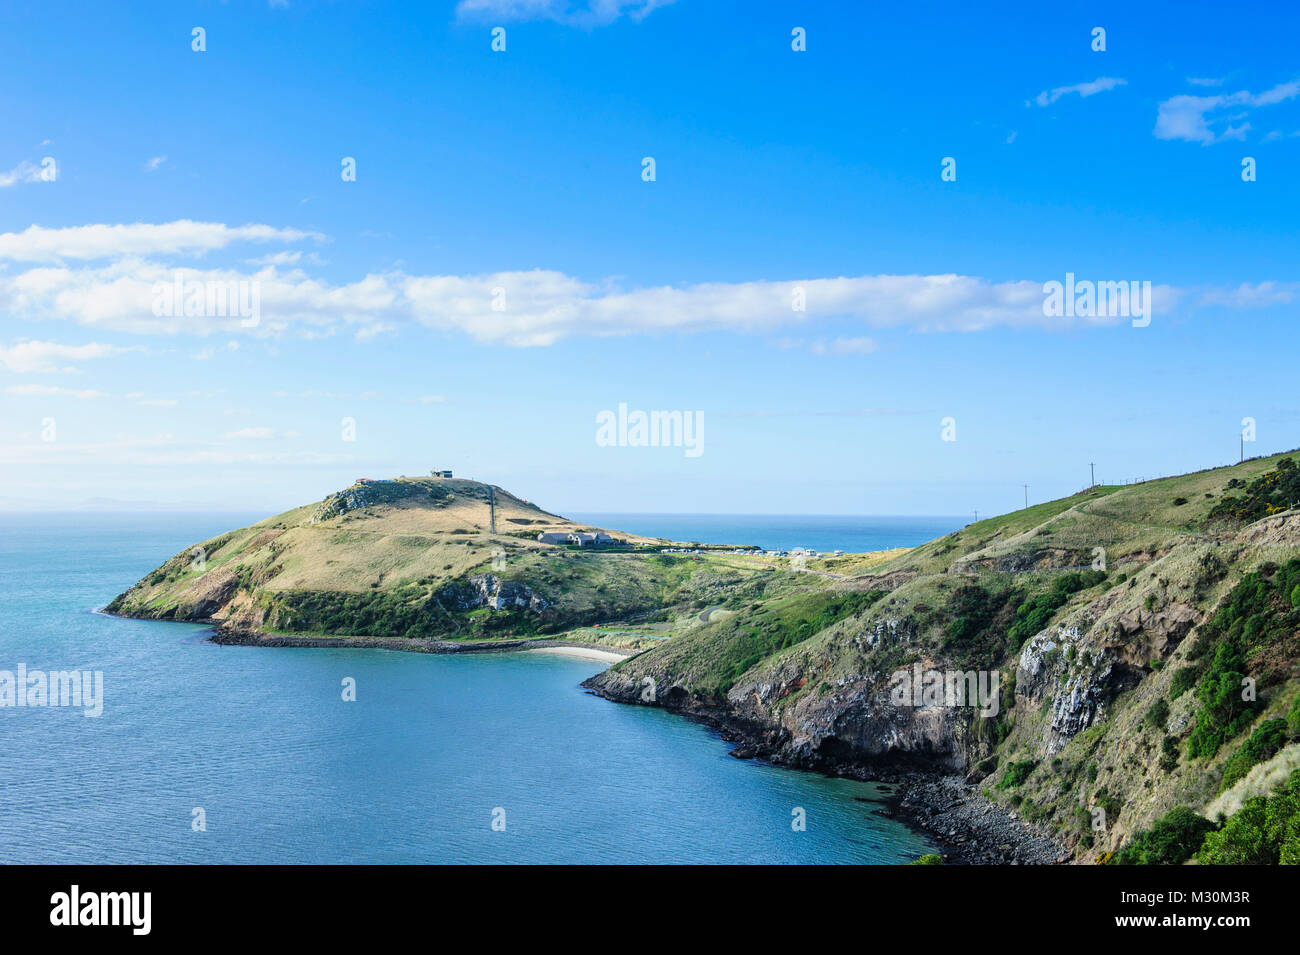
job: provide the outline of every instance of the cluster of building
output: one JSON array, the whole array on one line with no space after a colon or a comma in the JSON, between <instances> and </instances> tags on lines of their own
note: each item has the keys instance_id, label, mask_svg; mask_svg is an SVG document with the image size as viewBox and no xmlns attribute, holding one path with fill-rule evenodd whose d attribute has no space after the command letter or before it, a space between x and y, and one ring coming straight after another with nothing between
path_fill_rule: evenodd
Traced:
<instances>
[{"instance_id":1,"label":"cluster of building","mask_svg":"<svg viewBox=\"0 0 1300 955\"><path fill-rule=\"evenodd\" d=\"M572 544L580 547L587 546L611 546L626 543L622 539L617 539L606 533L602 532L542 532L537 535L536 541L544 543L555 544Z\"/></svg>"},{"instance_id":2,"label":"cluster of building","mask_svg":"<svg viewBox=\"0 0 1300 955\"><path fill-rule=\"evenodd\" d=\"M771 557L788 557L821 558L833 556L838 557L843 555L843 550L836 550L831 553L825 553L805 548L795 548L791 550L777 550L753 551L753 553Z\"/></svg>"}]
</instances>

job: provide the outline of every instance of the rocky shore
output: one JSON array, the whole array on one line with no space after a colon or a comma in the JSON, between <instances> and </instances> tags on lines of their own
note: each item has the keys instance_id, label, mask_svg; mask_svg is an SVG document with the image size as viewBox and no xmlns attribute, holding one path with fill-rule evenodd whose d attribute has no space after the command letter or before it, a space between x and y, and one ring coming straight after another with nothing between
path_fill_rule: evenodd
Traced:
<instances>
[{"instance_id":1,"label":"rocky shore","mask_svg":"<svg viewBox=\"0 0 1300 955\"><path fill-rule=\"evenodd\" d=\"M939 845L946 864L1038 865L1064 863L1070 856L1062 845L982 795L976 786L966 783L962 776L931 771L914 765L882 765L844 753L834 758L807 754L788 745L784 729L746 720L723 707L710 706L683 694L656 703L669 711L712 727L726 741L735 745L730 755L742 759L760 759L775 765L875 783L888 787L889 800L882 812L928 834ZM645 706L598 675L583 683L590 693L615 702Z\"/></svg>"},{"instance_id":2,"label":"rocky shore","mask_svg":"<svg viewBox=\"0 0 1300 955\"><path fill-rule=\"evenodd\" d=\"M1041 865L1064 863L1069 858L1066 849L983 796L960 776L931 776L912 774L898 780L891 807L891 814L927 832L943 847L942 855L949 864L986 864Z\"/></svg>"}]
</instances>

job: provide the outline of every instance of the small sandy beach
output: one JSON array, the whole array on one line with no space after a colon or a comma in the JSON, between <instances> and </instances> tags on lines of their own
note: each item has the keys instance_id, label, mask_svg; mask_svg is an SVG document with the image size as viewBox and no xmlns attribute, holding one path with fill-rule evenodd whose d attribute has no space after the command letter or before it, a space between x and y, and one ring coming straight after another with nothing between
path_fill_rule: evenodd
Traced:
<instances>
[{"instance_id":1,"label":"small sandy beach","mask_svg":"<svg viewBox=\"0 0 1300 955\"><path fill-rule=\"evenodd\" d=\"M633 654L629 652L583 647L548 646L527 649L526 652L535 653L547 653L600 661L613 664Z\"/></svg>"}]
</instances>

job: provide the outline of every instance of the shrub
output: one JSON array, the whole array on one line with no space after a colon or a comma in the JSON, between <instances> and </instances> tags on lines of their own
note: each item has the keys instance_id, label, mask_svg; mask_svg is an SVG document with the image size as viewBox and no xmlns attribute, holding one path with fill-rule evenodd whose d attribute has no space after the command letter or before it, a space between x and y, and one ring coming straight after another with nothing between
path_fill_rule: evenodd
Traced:
<instances>
[{"instance_id":1,"label":"shrub","mask_svg":"<svg viewBox=\"0 0 1300 955\"><path fill-rule=\"evenodd\" d=\"M1065 604L1073 594L1097 585L1107 578L1106 572L1090 569L1082 572L1069 572L1054 579L1050 589L1026 600L1015 609L1015 621L1008 634L1010 644L1014 649L1022 646L1024 642L1047 626L1057 610Z\"/></svg>"},{"instance_id":2,"label":"shrub","mask_svg":"<svg viewBox=\"0 0 1300 955\"><path fill-rule=\"evenodd\" d=\"M1208 833L1214 832L1215 825L1185 806L1177 806L1153 823L1150 829L1137 833L1109 862L1116 865L1182 865L1202 847Z\"/></svg>"},{"instance_id":3,"label":"shrub","mask_svg":"<svg viewBox=\"0 0 1300 955\"><path fill-rule=\"evenodd\" d=\"M954 591L947 605L952 617L947 626L943 647L954 657L954 662L963 668L974 665L986 667L997 665L1006 657L1008 650L1016 648L1008 631L1013 612L1020 599L1019 593L1013 589L992 593L976 584L963 584Z\"/></svg>"},{"instance_id":4,"label":"shrub","mask_svg":"<svg viewBox=\"0 0 1300 955\"><path fill-rule=\"evenodd\" d=\"M1286 676L1288 662L1268 662L1272 657L1281 660L1288 655L1264 652L1292 640L1300 627L1300 612L1291 604L1290 595L1300 583L1300 558L1294 558L1281 566L1266 561L1255 572L1247 573L1219 605L1210 621L1202 627L1195 650L1213 645L1215 652L1196 690L1201 707L1189 743L1189 756L1213 756L1223 743L1239 734L1252 722L1258 710L1257 703L1240 699L1242 681L1251 668L1247 661L1253 661L1260 684Z\"/></svg>"},{"instance_id":5,"label":"shrub","mask_svg":"<svg viewBox=\"0 0 1300 955\"><path fill-rule=\"evenodd\" d=\"M1295 770L1285 784L1272 794L1249 799L1236 814L1229 818L1219 831L1208 833L1196 857L1199 864L1257 865L1300 864L1300 770Z\"/></svg>"},{"instance_id":6,"label":"shrub","mask_svg":"<svg viewBox=\"0 0 1300 955\"><path fill-rule=\"evenodd\" d=\"M1167 701L1161 698L1148 709L1145 717L1147 724L1153 728L1163 731L1168 720L1170 709Z\"/></svg>"},{"instance_id":7,"label":"shrub","mask_svg":"<svg viewBox=\"0 0 1300 955\"><path fill-rule=\"evenodd\" d=\"M1019 786L1030 776L1039 763L1035 760L1022 760L1009 763L1003 778L996 787L1000 790Z\"/></svg>"},{"instance_id":8,"label":"shrub","mask_svg":"<svg viewBox=\"0 0 1300 955\"><path fill-rule=\"evenodd\" d=\"M1122 808L1122 804L1118 797L1111 795L1107 787L1103 785L1095 794L1093 798L1093 804L1104 810L1107 826L1119 818Z\"/></svg>"},{"instance_id":9,"label":"shrub","mask_svg":"<svg viewBox=\"0 0 1300 955\"><path fill-rule=\"evenodd\" d=\"M944 865L942 857L936 854L925 854L912 861L909 865Z\"/></svg>"},{"instance_id":10,"label":"shrub","mask_svg":"<svg viewBox=\"0 0 1300 955\"><path fill-rule=\"evenodd\" d=\"M1287 720L1280 718L1264 721L1224 764L1223 775L1219 791L1227 789L1245 776L1252 767L1271 758L1286 744L1287 732Z\"/></svg>"},{"instance_id":11,"label":"shrub","mask_svg":"<svg viewBox=\"0 0 1300 955\"><path fill-rule=\"evenodd\" d=\"M1162 742L1161 752L1160 767L1166 773L1172 772L1177 766L1179 758L1179 750L1177 737L1167 735Z\"/></svg>"},{"instance_id":12,"label":"shrub","mask_svg":"<svg viewBox=\"0 0 1300 955\"><path fill-rule=\"evenodd\" d=\"M1171 679L1170 692L1170 698L1175 701L1185 692L1196 684L1201 668L1194 666L1186 666L1174 671Z\"/></svg>"},{"instance_id":13,"label":"shrub","mask_svg":"<svg viewBox=\"0 0 1300 955\"><path fill-rule=\"evenodd\" d=\"M1284 458L1279 461L1275 469L1262 475L1248 485L1236 478L1229 482L1228 487L1234 489L1245 488L1242 496L1225 495L1210 511L1209 517L1243 522L1257 520L1271 513L1277 513L1288 508L1290 503L1300 498L1300 470L1292 459Z\"/></svg>"},{"instance_id":14,"label":"shrub","mask_svg":"<svg viewBox=\"0 0 1300 955\"><path fill-rule=\"evenodd\" d=\"M1173 504L1176 506L1180 506L1184 505L1188 503L1188 499L1184 497L1178 496L1173 499Z\"/></svg>"}]
</instances>

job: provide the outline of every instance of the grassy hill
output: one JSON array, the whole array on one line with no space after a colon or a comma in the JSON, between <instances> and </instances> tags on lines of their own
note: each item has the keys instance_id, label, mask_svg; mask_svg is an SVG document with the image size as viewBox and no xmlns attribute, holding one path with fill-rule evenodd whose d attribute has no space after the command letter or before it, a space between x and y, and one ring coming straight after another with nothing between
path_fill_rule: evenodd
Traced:
<instances>
[{"instance_id":1,"label":"grassy hill","mask_svg":"<svg viewBox=\"0 0 1300 955\"><path fill-rule=\"evenodd\" d=\"M314 503L199 543L167 561L109 604L109 612L157 619L212 620L227 627L270 635L384 637L462 640L540 636L639 614L668 613L679 604L688 611L774 571L755 567L732 567L659 554L648 539L612 532L628 546L596 549L538 543L538 532L602 530L566 520L499 488L466 479L405 478L387 482L355 485ZM492 535L490 494L495 503L497 533Z\"/></svg>"},{"instance_id":2,"label":"grassy hill","mask_svg":"<svg viewBox=\"0 0 1300 955\"><path fill-rule=\"evenodd\" d=\"M1300 764L1300 473L1291 453L1129 486L1103 486L977 523L915 548L805 561L714 551L690 555L660 553L662 542L623 535L625 548L591 549L538 543L538 531L589 530L485 483L431 478L354 485L318 502L196 545L166 562L109 605L112 612L165 619L215 621L225 629L276 637L376 637L436 641L516 640L560 636L645 650L587 681L610 700L662 706L722 723L751 751L791 765L862 774L897 765L956 773L1084 860L1181 861L1197 851L1208 861L1241 861L1249 846L1256 862L1300 856L1300 797L1274 792ZM996 677L995 707L895 697L897 675L919 665L923 671ZM491 533L490 496L496 501L496 533Z\"/></svg>"},{"instance_id":3,"label":"grassy hill","mask_svg":"<svg viewBox=\"0 0 1300 955\"><path fill-rule=\"evenodd\" d=\"M851 766L915 766L959 772L1020 817L1050 833L1082 861L1140 842L1173 809L1211 815L1261 797L1300 762L1300 510L1297 455L1287 453L1224 468L1126 486L1104 486L991 519L853 571L843 579L803 574L803 592L745 602L736 613L701 626L592 678L588 685L614 700L655 703L751 729L753 748L780 762L835 771ZM974 707L897 702L890 681L916 664L943 673L996 674L1000 696L996 714L981 715Z\"/></svg>"}]
</instances>

